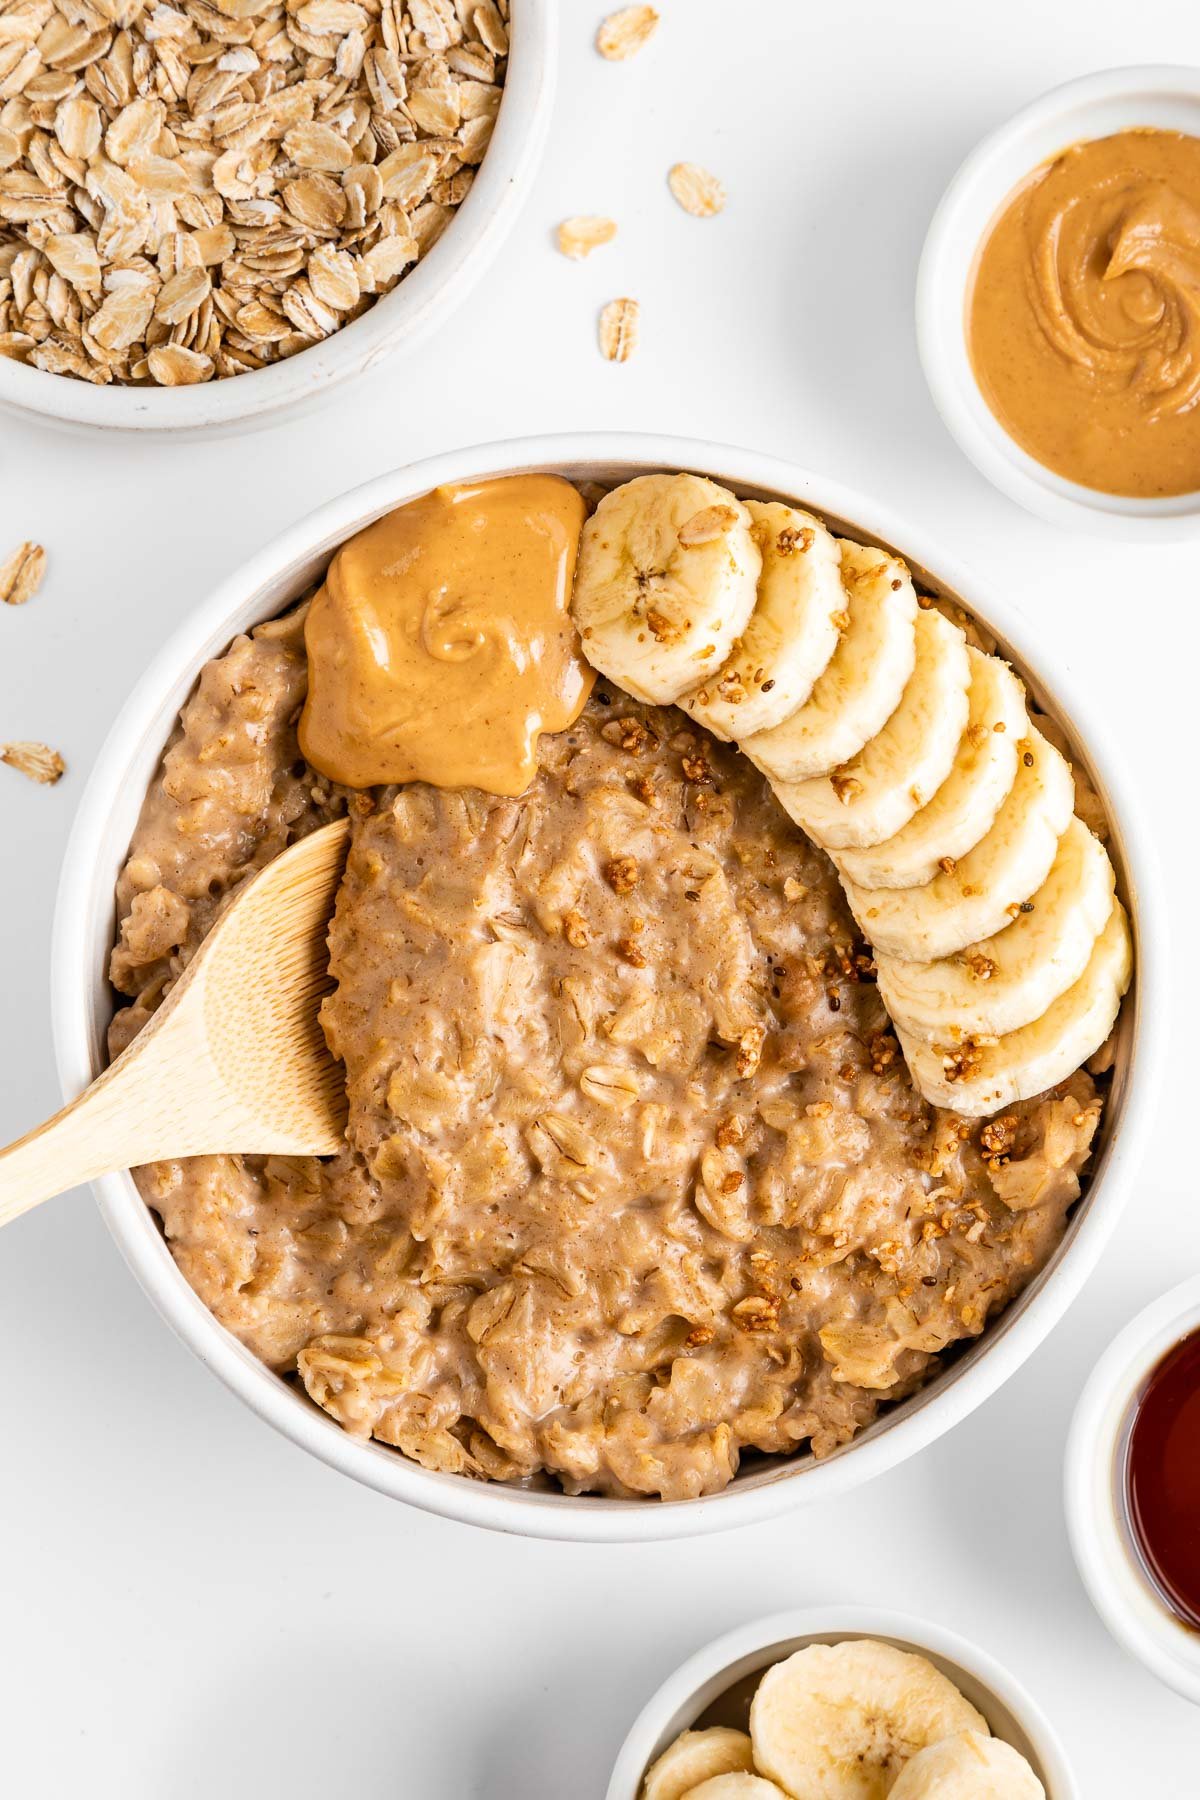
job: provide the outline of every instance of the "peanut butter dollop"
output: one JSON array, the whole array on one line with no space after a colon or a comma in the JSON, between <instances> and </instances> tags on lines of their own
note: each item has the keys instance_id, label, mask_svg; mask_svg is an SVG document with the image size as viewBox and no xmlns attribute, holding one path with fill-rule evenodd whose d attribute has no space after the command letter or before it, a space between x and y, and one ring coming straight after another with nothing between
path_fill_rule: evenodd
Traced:
<instances>
[{"instance_id":1,"label":"peanut butter dollop","mask_svg":"<svg viewBox=\"0 0 1200 1800\"><path fill-rule=\"evenodd\" d=\"M1038 171L1012 195L980 247L968 307L968 342L976 379L991 410L1011 437L1041 463L1069 479L1103 492L1146 497L1180 494L1200 488L1200 138L1147 128L1075 145Z\"/></svg>"},{"instance_id":2,"label":"peanut butter dollop","mask_svg":"<svg viewBox=\"0 0 1200 1800\"><path fill-rule=\"evenodd\" d=\"M581 657L569 605L584 504L575 487L560 478L533 473L458 487L441 487L382 518L340 547L311 605L304 630L310 683L299 727L300 748L310 764L334 780L354 788L419 780L444 788L476 787L505 797L522 794L536 771L538 734L565 729L578 717L592 685L592 673Z\"/></svg>"}]
</instances>

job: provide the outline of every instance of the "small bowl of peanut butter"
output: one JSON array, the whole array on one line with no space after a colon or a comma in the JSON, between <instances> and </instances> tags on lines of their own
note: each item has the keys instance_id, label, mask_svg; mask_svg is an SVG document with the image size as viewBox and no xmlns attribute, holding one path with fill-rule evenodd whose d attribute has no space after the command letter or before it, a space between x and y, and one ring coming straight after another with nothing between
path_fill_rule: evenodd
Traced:
<instances>
[{"instance_id":1,"label":"small bowl of peanut butter","mask_svg":"<svg viewBox=\"0 0 1200 1800\"><path fill-rule=\"evenodd\" d=\"M918 276L917 323L921 359L936 406L959 445L993 484L1033 513L1073 528L1143 540L1200 535L1200 68L1161 66L1104 71L1058 87L982 141L956 174L931 223Z\"/></svg>"}]
</instances>

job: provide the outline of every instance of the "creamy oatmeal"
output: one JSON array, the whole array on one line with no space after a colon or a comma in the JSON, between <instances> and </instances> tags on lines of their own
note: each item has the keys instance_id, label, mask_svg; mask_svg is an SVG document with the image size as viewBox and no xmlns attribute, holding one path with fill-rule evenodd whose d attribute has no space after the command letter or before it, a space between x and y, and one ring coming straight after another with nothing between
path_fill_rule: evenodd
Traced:
<instances>
[{"instance_id":1,"label":"creamy oatmeal","mask_svg":"<svg viewBox=\"0 0 1200 1800\"><path fill-rule=\"evenodd\" d=\"M939 1353L979 1332L1044 1265L1061 1237L1101 1112L1101 1095L1086 1072L983 1123L929 1108L914 1092L831 863L789 820L756 769L674 710L636 705L602 679L574 727L541 740L539 776L521 800L414 785L350 795L308 767L296 739L307 684L302 607L240 639L204 670L145 803L120 883L112 981L131 1001L112 1022L114 1052L139 1030L239 884L302 834L350 809L353 839L330 941L336 989L324 1008L327 1038L345 1065L351 1117L346 1151L328 1162L226 1155L160 1164L137 1174L184 1275L224 1325L355 1434L372 1434L429 1467L507 1481L549 1477L566 1490L688 1498L722 1488L747 1452L831 1451L937 1371Z\"/></svg>"}]
</instances>

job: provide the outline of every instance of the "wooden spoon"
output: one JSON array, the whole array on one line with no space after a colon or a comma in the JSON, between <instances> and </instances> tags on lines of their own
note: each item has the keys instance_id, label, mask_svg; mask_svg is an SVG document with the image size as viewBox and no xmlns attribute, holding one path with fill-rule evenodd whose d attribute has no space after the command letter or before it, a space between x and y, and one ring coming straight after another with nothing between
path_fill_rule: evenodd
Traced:
<instances>
[{"instance_id":1,"label":"wooden spoon","mask_svg":"<svg viewBox=\"0 0 1200 1800\"><path fill-rule=\"evenodd\" d=\"M0 1154L0 1226L45 1199L106 1172L164 1159L219 1152L328 1156L343 1147L346 1110L343 1071L328 1051L318 1020L319 1001L330 988L326 932L347 849L349 821L339 820L300 840L245 884L138 1037L78 1099Z\"/></svg>"}]
</instances>

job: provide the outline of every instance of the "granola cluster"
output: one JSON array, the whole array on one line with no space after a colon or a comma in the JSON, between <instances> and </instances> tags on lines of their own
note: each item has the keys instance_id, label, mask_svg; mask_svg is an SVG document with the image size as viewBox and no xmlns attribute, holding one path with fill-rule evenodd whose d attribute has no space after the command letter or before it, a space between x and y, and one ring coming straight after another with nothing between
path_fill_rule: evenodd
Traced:
<instances>
[{"instance_id":1,"label":"granola cluster","mask_svg":"<svg viewBox=\"0 0 1200 1800\"><path fill-rule=\"evenodd\" d=\"M434 243L469 190L498 114L508 49L506 0L76 0L0 0L0 352L40 369L96 383L186 385L254 370L303 350L346 325L388 292Z\"/></svg>"}]
</instances>

